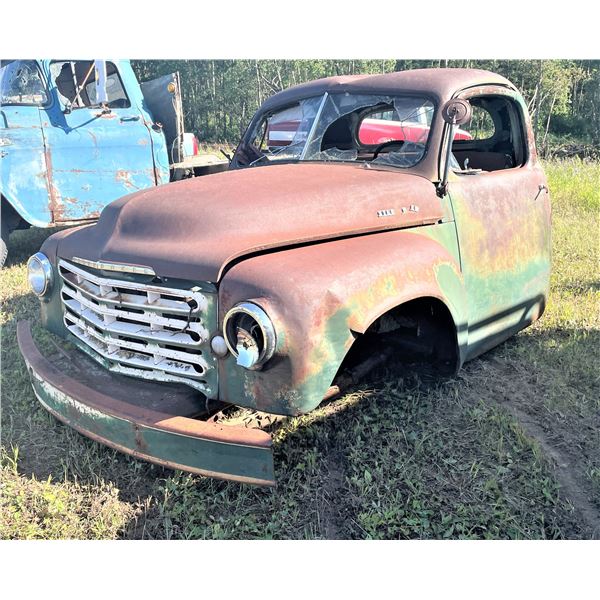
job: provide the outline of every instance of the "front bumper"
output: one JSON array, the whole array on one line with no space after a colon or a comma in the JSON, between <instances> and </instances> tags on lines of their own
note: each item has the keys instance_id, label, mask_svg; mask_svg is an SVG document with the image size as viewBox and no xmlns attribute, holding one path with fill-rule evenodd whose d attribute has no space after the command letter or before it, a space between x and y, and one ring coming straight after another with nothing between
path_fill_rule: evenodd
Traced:
<instances>
[{"instance_id":1,"label":"front bumper","mask_svg":"<svg viewBox=\"0 0 600 600\"><path fill-rule=\"evenodd\" d=\"M275 485L271 436L263 430L240 427L230 427L193 418L204 411L204 398L196 391L182 385L142 381L111 373L78 351L70 353L61 350L50 360L41 354L34 342L28 322L18 322L17 333L19 347L28 369L35 395L43 406L58 419L88 437L132 456L167 467L207 476L253 484L271 486Z\"/></svg>"}]
</instances>

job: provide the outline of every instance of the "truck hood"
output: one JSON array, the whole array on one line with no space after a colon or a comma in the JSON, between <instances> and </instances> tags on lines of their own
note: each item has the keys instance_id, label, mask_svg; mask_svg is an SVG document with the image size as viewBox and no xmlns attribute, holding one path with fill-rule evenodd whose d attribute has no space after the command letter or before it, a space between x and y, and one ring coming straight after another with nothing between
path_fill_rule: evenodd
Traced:
<instances>
[{"instance_id":1,"label":"truck hood","mask_svg":"<svg viewBox=\"0 0 600 600\"><path fill-rule=\"evenodd\" d=\"M76 257L91 260L149 266L160 276L200 281L219 282L229 264L246 255L276 248L386 230L434 223L443 218L443 207L432 183L423 177L397 171L373 169L355 165L297 163L235 170L169 184L132 194L113 202L104 209L97 224L73 231L58 241L58 254L67 260Z\"/></svg>"}]
</instances>

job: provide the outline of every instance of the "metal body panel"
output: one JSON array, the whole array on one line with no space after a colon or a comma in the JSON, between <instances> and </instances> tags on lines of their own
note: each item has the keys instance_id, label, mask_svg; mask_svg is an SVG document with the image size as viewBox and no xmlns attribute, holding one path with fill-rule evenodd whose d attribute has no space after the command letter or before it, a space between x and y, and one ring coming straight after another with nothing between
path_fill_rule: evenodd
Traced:
<instances>
[{"instance_id":1,"label":"metal body panel","mask_svg":"<svg viewBox=\"0 0 600 600\"><path fill-rule=\"evenodd\" d=\"M487 350L534 321L543 313L548 294L550 273L550 216L548 194L539 194L539 185L545 184L545 176L539 167L484 173L474 176L457 177L450 182L449 191L454 209L462 262L462 268L468 300L468 359Z\"/></svg>"},{"instance_id":2,"label":"metal body panel","mask_svg":"<svg viewBox=\"0 0 600 600\"><path fill-rule=\"evenodd\" d=\"M47 158L48 177L52 180L54 191L51 200L52 222L74 221L97 217L106 204L133 191L156 185L155 167L149 130L132 95L138 84L132 72L119 65L122 84L131 104L129 108L111 108L109 113L97 108L79 107L65 113L56 88L50 75L50 63L45 63L46 75L49 82L50 104L42 109L42 120Z\"/></svg>"},{"instance_id":3,"label":"metal body panel","mask_svg":"<svg viewBox=\"0 0 600 600\"><path fill-rule=\"evenodd\" d=\"M220 323L229 307L249 298L263 307L274 323L279 337L275 355L260 372L240 369L231 355L220 361L220 400L279 414L297 414L310 411L321 402L343 360L359 333L363 333L382 314L403 303L418 298L435 298L445 303L453 318L458 334L457 344L464 360L466 349L467 301L457 258L456 237L453 222L350 238L252 257L232 267L220 285Z\"/></svg>"},{"instance_id":4,"label":"metal body panel","mask_svg":"<svg viewBox=\"0 0 600 600\"><path fill-rule=\"evenodd\" d=\"M469 301L467 359L471 359L493 347L538 319L544 311L549 293L551 258L551 209L546 177L538 160L533 131L525 102L516 90L496 85L476 85L463 90L456 96L467 100L478 96L509 98L513 102L520 118L526 153L523 166L451 177L448 188L455 217L466 291Z\"/></svg>"},{"instance_id":5,"label":"metal body panel","mask_svg":"<svg viewBox=\"0 0 600 600\"><path fill-rule=\"evenodd\" d=\"M2 177L0 192L28 224L42 227L83 222L98 218L101 210L110 202L126 194L169 181L169 165L165 140L161 132L152 129L153 118L145 107L138 83L128 61L112 61L117 66L123 87L132 105L128 108L111 108L109 113L97 108L74 108L66 114L50 72L51 60L39 60L38 65L46 86L47 102L41 106L2 106L0 118L0 138L9 140L10 150L2 154Z\"/></svg>"},{"instance_id":6,"label":"metal body panel","mask_svg":"<svg viewBox=\"0 0 600 600\"><path fill-rule=\"evenodd\" d=\"M140 459L146 460L169 468L185 470L196 474L267 486L275 485L270 435L261 430L239 427L228 427L195 419L193 412L200 413L203 402L186 396L189 392L164 384L135 384L136 391L131 390L117 376L94 372L93 364L83 368L82 358L73 356L75 368L63 360L58 368L43 357L34 344L28 322L19 322L17 331L19 346L29 371L34 391L41 404L57 418L86 436ZM143 396L142 401L155 404L156 408L150 408L133 399L135 395ZM123 398L125 389L129 392L129 398ZM190 416L180 416L187 411ZM110 396L104 390L112 392Z\"/></svg>"},{"instance_id":7,"label":"metal body panel","mask_svg":"<svg viewBox=\"0 0 600 600\"><path fill-rule=\"evenodd\" d=\"M49 204L49 199L52 182L48 177L44 139L40 114L40 109L36 106L7 106L0 107L0 193L10 203L20 216L33 225L46 227L52 220Z\"/></svg>"}]
</instances>

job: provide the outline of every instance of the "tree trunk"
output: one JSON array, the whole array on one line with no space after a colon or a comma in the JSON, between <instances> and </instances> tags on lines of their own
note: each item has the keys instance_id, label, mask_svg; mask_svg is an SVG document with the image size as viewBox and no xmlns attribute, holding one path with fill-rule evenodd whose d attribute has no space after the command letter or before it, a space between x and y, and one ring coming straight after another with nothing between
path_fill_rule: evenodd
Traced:
<instances>
[{"instance_id":1,"label":"tree trunk","mask_svg":"<svg viewBox=\"0 0 600 600\"><path fill-rule=\"evenodd\" d=\"M255 60L255 67L257 91L257 103L259 107L262 103L261 77L259 65L258 60Z\"/></svg>"},{"instance_id":2,"label":"tree trunk","mask_svg":"<svg viewBox=\"0 0 600 600\"><path fill-rule=\"evenodd\" d=\"M539 132L539 121L541 104L543 76L543 61L539 59L538 74L538 80L536 88L536 99L534 111L535 111L534 122L534 132L537 139Z\"/></svg>"},{"instance_id":3,"label":"tree trunk","mask_svg":"<svg viewBox=\"0 0 600 600\"><path fill-rule=\"evenodd\" d=\"M547 138L553 110L556 100L556 91L553 96L549 111L547 120L546 125L545 132L542 144L542 154L546 154L546 146Z\"/></svg>"}]
</instances>

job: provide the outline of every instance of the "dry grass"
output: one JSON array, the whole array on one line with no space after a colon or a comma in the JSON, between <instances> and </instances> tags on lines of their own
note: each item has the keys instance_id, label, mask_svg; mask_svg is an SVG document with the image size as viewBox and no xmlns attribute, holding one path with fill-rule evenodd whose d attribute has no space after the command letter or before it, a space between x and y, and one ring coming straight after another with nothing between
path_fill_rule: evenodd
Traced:
<instances>
[{"instance_id":1,"label":"dry grass","mask_svg":"<svg viewBox=\"0 0 600 600\"><path fill-rule=\"evenodd\" d=\"M103 483L82 485L74 481L53 482L51 477L44 481L38 480L35 476L27 477L19 474L17 467L17 457L4 455L0 472L0 539L112 539L122 531L135 512L132 506L119 500L118 491L113 485Z\"/></svg>"}]
</instances>

